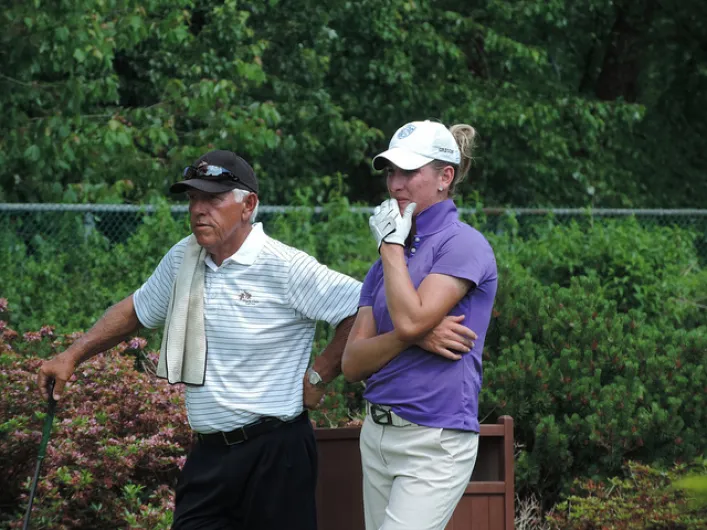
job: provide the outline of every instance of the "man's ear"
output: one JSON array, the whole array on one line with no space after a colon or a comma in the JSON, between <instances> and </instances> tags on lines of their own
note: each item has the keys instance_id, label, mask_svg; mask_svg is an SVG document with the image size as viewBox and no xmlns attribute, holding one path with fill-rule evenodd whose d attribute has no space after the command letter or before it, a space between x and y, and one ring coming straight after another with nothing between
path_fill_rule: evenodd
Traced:
<instances>
[{"instance_id":1,"label":"man's ear","mask_svg":"<svg viewBox=\"0 0 707 530\"><path fill-rule=\"evenodd\" d=\"M244 206L242 214L243 220L249 221L252 215L258 202L257 194L253 193L249 193L245 198L243 202Z\"/></svg>"}]
</instances>

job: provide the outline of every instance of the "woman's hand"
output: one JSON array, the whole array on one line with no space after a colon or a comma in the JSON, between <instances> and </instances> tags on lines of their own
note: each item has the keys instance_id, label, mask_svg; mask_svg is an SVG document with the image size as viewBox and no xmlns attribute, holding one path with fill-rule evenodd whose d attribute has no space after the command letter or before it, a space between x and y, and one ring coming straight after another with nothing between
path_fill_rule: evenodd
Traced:
<instances>
[{"instance_id":1,"label":"woman's hand","mask_svg":"<svg viewBox=\"0 0 707 530\"><path fill-rule=\"evenodd\" d=\"M412 217L417 203L409 203L402 214L396 199L391 198L385 201L374 209L374 213L369 217L369 226L377 244L379 251L383 243L395 244L404 246L412 225Z\"/></svg>"},{"instance_id":2,"label":"woman's hand","mask_svg":"<svg viewBox=\"0 0 707 530\"><path fill-rule=\"evenodd\" d=\"M464 315L457 316L447 316L431 331L416 344L426 350L451 360L459 360L462 356L458 352L468 353L474 346L474 341L478 338L475 332L463 325Z\"/></svg>"}]
</instances>

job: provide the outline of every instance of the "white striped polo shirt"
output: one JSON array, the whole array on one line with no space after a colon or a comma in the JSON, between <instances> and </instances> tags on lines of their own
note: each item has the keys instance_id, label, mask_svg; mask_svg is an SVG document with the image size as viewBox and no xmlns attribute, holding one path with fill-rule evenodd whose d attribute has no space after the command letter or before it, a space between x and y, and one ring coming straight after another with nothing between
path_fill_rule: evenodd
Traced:
<instances>
[{"instance_id":1,"label":"white striped polo shirt","mask_svg":"<svg viewBox=\"0 0 707 530\"><path fill-rule=\"evenodd\" d=\"M265 234L261 223L256 223L238 251L218 266L207 255L206 262L204 296L205 331L207 344L207 359L204 386L186 385L186 403L189 423L194 430L201 433L229 431L265 416L275 416L285 419L294 418L303 411L303 377L308 365L317 321L322 320L334 326L357 311L361 282L326 267L304 252L277 241ZM183 257L187 238L183 238L167 253L151 276L134 294L134 305L139 320L147 328L161 327L165 323L169 297Z\"/></svg>"}]
</instances>

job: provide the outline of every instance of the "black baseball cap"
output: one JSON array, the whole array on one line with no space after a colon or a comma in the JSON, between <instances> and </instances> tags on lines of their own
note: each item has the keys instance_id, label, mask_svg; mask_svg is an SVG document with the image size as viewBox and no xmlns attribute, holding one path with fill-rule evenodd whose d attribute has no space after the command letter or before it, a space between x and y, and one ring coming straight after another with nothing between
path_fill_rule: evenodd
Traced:
<instances>
[{"instance_id":1,"label":"black baseball cap","mask_svg":"<svg viewBox=\"0 0 707 530\"><path fill-rule=\"evenodd\" d=\"M258 182L253 168L242 158L231 151L221 150L214 150L202 156L191 166L186 167L183 172L183 180L174 184L170 188L171 193L181 193L187 191L191 188L210 193L219 193L237 189L258 193Z\"/></svg>"}]
</instances>

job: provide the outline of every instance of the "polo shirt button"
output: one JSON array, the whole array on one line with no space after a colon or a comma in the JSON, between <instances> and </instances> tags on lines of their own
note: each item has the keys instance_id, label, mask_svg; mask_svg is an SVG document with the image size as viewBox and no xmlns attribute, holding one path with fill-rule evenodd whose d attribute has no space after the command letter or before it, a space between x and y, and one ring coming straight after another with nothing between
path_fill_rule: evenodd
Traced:
<instances>
[{"instance_id":1,"label":"polo shirt button","mask_svg":"<svg viewBox=\"0 0 707 530\"><path fill-rule=\"evenodd\" d=\"M420 238L416 236L415 238L414 236L414 241L417 242L421 241L420 240Z\"/></svg>"},{"instance_id":2,"label":"polo shirt button","mask_svg":"<svg viewBox=\"0 0 707 530\"><path fill-rule=\"evenodd\" d=\"M411 253L415 254L414 253L416 252L416 248L412 248L411 251Z\"/></svg>"}]
</instances>

